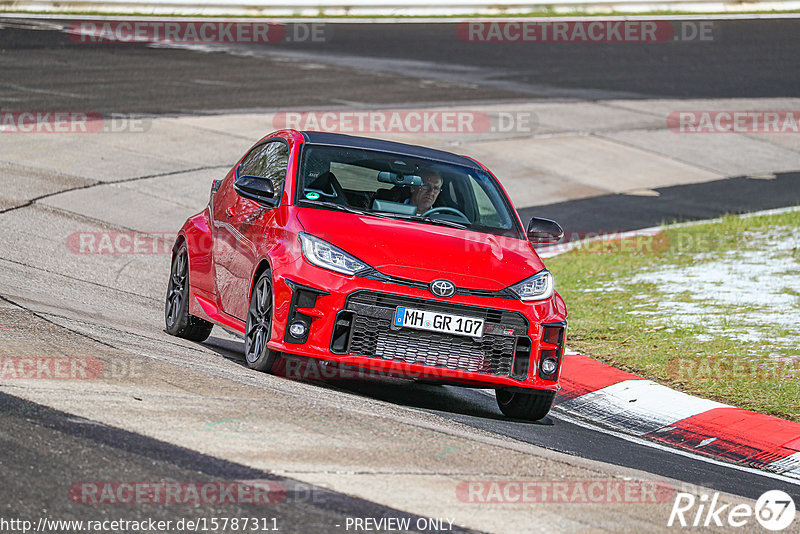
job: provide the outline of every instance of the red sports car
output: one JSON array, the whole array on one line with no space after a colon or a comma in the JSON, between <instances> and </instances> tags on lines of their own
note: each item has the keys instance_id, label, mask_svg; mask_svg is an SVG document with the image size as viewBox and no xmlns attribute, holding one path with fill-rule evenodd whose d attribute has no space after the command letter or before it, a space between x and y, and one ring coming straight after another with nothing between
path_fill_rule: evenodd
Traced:
<instances>
[{"instance_id":1,"label":"red sports car","mask_svg":"<svg viewBox=\"0 0 800 534\"><path fill-rule=\"evenodd\" d=\"M547 415L557 390L566 329L566 308L532 243L557 242L563 233L558 224L544 219L531 219L526 232L505 191L490 171L473 159L423 147L339 134L282 130L264 137L234 166L223 180L213 182L208 207L185 222L175 243L166 301L166 332L196 341L207 339L214 323L244 334L246 363L254 369L270 372L281 352L397 376L471 387L495 388L499 409L509 417L536 420Z\"/></svg>"}]
</instances>

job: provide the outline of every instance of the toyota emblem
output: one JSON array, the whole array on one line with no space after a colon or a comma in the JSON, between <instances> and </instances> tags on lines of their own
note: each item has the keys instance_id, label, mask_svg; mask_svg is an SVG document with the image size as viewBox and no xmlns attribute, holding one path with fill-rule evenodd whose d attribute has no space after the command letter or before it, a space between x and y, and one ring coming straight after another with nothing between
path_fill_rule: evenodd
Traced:
<instances>
[{"instance_id":1,"label":"toyota emblem","mask_svg":"<svg viewBox=\"0 0 800 534\"><path fill-rule=\"evenodd\" d=\"M439 279L433 281L430 285L430 291L435 295L442 298L447 298L451 297L455 294L456 288L454 284L451 281L443 279Z\"/></svg>"}]
</instances>

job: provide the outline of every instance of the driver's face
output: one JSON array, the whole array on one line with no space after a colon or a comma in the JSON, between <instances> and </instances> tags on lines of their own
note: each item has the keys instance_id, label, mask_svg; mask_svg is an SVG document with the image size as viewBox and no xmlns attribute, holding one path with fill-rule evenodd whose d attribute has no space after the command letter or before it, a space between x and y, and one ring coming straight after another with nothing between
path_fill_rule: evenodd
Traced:
<instances>
[{"instance_id":1,"label":"driver's face","mask_svg":"<svg viewBox=\"0 0 800 534\"><path fill-rule=\"evenodd\" d=\"M423 185L411 188L411 193L410 202L418 207L417 211L421 214L431 209L432 205L437 199L442 187L443 180L437 173L428 173L422 175Z\"/></svg>"}]
</instances>

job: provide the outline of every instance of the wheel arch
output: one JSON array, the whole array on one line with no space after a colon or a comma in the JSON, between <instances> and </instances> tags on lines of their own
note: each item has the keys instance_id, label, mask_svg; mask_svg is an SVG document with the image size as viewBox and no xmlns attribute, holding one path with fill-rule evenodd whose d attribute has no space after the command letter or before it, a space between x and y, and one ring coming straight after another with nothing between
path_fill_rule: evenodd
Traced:
<instances>
[{"instance_id":1,"label":"wheel arch","mask_svg":"<svg viewBox=\"0 0 800 534\"><path fill-rule=\"evenodd\" d=\"M186 238L185 234L181 232L181 233L177 234L176 238L171 250L171 255L173 261L175 257L182 244L186 242Z\"/></svg>"},{"instance_id":2,"label":"wheel arch","mask_svg":"<svg viewBox=\"0 0 800 534\"><path fill-rule=\"evenodd\" d=\"M211 232L208 210L206 209L187 220L177 235L172 251L173 257L182 244L186 245L189 263L190 284L194 288L199 288L208 292L214 292L215 280L213 262L213 240Z\"/></svg>"},{"instance_id":3,"label":"wheel arch","mask_svg":"<svg viewBox=\"0 0 800 534\"><path fill-rule=\"evenodd\" d=\"M190 257L187 246L182 270L185 274L178 290L175 280L176 259L184 256L183 250L186 242L186 236L178 234L172 248L170 273L165 306L165 332L172 335L194 341L201 342L208 338L213 327L213 323L192 314L192 297ZM176 297L180 297L180 301L176 302Z\"/></svg>"},{"instance_id":4,"label":"wheel arch","mask_svg":"<svg viewBox=\"0 0 800 534\"><path fill-rule=\"evenodd\" d=\"M248 300L252 297L252 293L255 286L256 282L263 273L268 270L271 272L272 268L271 263L268 258L262 258L255 269L252 277L250 282L250 286L248 296Z\"/></svg>"}]
</instances>

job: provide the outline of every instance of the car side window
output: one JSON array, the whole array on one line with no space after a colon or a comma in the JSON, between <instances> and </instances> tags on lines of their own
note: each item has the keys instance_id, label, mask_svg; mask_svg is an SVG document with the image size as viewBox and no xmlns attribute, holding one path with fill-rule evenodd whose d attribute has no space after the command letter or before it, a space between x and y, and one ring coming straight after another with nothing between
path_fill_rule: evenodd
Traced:
<instances>
[{"instance_id":1,"label":"car side window","mask_svg":"<svg viewBox=\"0 0 800 534\"><path fill-rule=\"evenodd\" d=\"M269 178L273 183L276 192L276 196L283 191L285 181L288 168L288 147L283 141L269 141L254 148L245 158L242 162L237 173L237 177L247 175Z\"/></svg>"}]
</instances>

